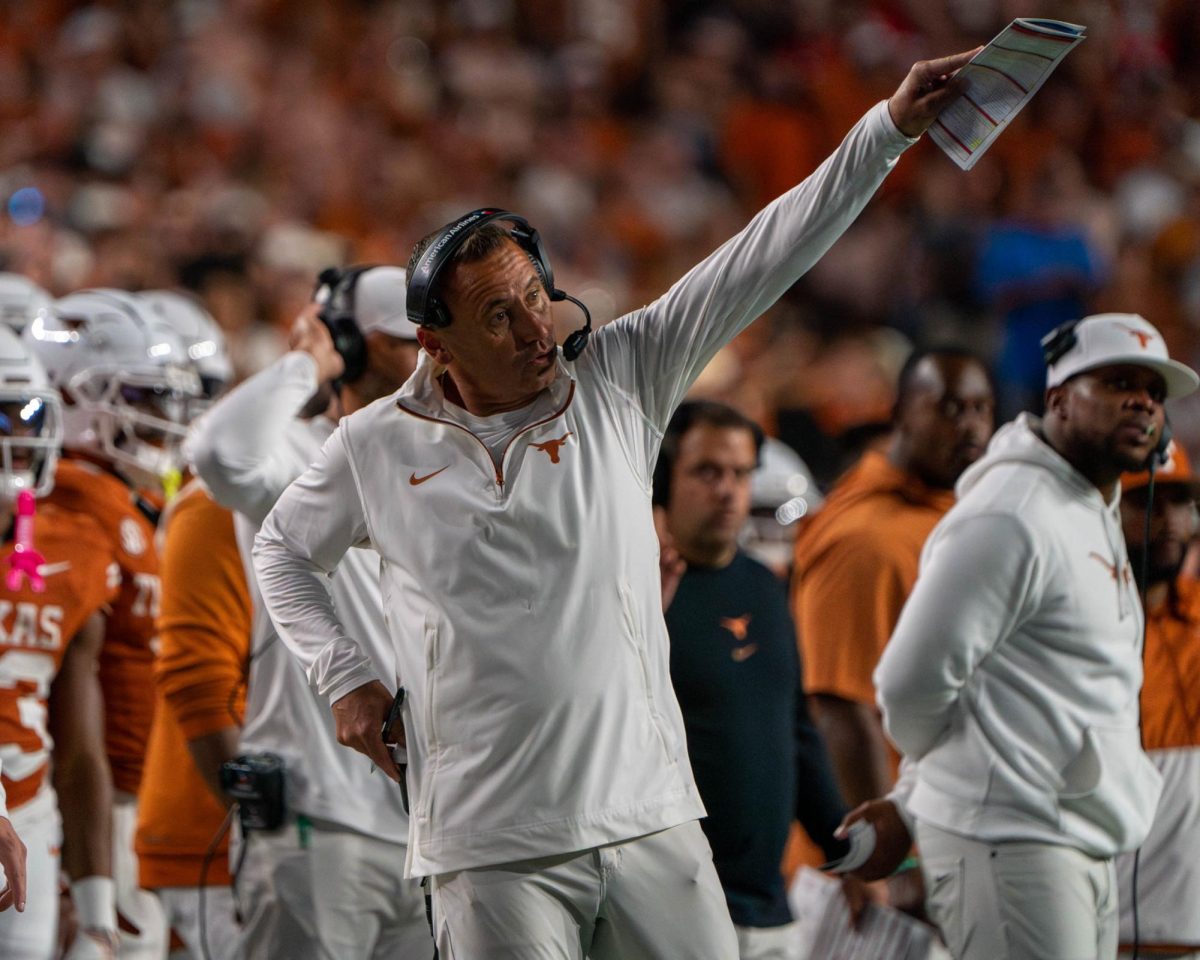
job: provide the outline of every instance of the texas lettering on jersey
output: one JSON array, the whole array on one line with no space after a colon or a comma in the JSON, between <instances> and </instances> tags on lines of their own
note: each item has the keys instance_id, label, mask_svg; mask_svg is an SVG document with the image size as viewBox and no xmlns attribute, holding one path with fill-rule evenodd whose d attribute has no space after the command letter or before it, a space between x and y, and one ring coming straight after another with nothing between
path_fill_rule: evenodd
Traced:
<instances>
[{"instance_id":1,"label":"texas lettering on jersey","mask_svg":"<svg viewBox=\"0 0 1200 960\"><path fill-rule=\"evenodd\" d=\"M68 645L85 621L113 598L108 575L109 553L106 538L92 520L43 504L34 522L34 542L55 575L46 577L44 593L34 593L26 582L15 592L0 585L0 756L3 762L3 780L10 808L15 810L35 797L45 781L52 742L47 729L47 702ZM0 569L14 550L11 541L0 548Z\"/></svg>"}]
</instances>

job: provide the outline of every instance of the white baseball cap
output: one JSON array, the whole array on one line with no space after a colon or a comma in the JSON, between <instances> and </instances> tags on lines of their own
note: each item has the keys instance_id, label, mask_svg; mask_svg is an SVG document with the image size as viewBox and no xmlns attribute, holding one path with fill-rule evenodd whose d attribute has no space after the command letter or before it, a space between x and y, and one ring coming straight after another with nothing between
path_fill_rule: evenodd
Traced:
<instances>
[{"instance_id":1,"label":"white baseball cap","mask_svg":"<svg viewBox=\"0 0 1200 960\"><path fill-rule=\"evenodd\" d=\"M1165 342L1155 327L1138 314L1106 313L1086 317L1073 327L1074 342L1047 368L1047 389L1057 387L1075 375L1099 368L1124 364L1143 366L1158 372L1166 382L1166 398L1173 399L1190 394L1200 386L1200 376L1183 363L1170 359ZM1047 345L1057 334L1052 334L1042 342Z\"/></svg>"},{"instance_id":2,"label":"white baseball cap","mask_svg":"<svg viewBox=\"0 0 1200 960\"><path fill-rule=\"evenodd\" d=\"M415 341L418 327L408 319L406 307L407 278L405 269L395 266L377 266L364 271L356 281L353 296L355 321L364 334L378 330L395 337Z\"/></svg>"}]
</instances>

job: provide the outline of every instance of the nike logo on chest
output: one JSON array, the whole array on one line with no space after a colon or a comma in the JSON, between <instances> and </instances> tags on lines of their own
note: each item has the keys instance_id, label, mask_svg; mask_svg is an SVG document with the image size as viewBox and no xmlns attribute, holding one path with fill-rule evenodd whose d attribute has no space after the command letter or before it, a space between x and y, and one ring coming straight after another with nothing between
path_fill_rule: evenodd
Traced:
<instances>
[{"instance_id":1,"label":"nike logo on chest","mask_svg":"<svg viewBox=\"0 0 1200 960\"><path fill-rule=\"evenodd\" d=\"M448 469L450 465L446 465L438 470L420 477L418 477L414 471L410 476L409 481L410 485L416 486L422 484L438 475Z\"/></svg>"}]
</instances>

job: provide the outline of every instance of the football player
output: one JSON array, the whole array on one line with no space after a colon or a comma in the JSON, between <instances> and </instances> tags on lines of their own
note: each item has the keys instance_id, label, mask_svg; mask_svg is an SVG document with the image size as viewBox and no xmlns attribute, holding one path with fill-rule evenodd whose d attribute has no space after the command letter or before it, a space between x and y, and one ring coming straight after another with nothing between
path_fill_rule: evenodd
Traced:
<instances>
[{"instance_id":1,"label":"football player","mask_svg":"<svg viewBox=\"0 0 1200 960\"><path fill-rule=\"evenodd\" d=\"M200 382L182 341L131 295L112 290L88 290L65 296L31 322L22 335L64 397L64 457L59 466L52 501L66 510L91 517L101 527L120 568L119 592L107 615L100 670L105 712L105 738L114 791L114 872L121 925L121 958L160 957L167 934L158 899L138 887L133 842L136 820L136 801L154 708L153 673L156 620L159 610L160 586L155 534L164 484L177 484L180 473L180 445L194 404L203 397Z\"/></svg>"},{"instance_id":2,"label":"football player","mask_svg":"<svg viewBox=\"0 0 1200 960\"><path fill-rule=\"evenodd\" d=\"M35 358L9 328L0 326L0 529L6 530L0 550L0 758L11 821L27 847L26 909L0 913L0 957L46 960L57 956L59 858L71 879L78 933L67 956L75 959L111 957L117 936L111 861L111 777L104 748L102 699L97 667L104 636L104 607L114 597L115 581L111 550L100 528L89 518L34 499L51 491L63 430L63 405Z\"/></svg>"}]
</instances>

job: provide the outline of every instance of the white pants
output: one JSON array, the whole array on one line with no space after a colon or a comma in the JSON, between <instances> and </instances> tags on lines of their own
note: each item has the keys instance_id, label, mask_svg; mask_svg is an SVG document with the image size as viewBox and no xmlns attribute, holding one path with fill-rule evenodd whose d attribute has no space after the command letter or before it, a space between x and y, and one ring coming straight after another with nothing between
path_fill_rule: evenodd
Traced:
<instances>
[{"instance_id":1,"label":"white pants","mask_svg":"<svg viewBox=\"0 0 1200 960\"><path fill-rule=\"evenodd\" d=\"M926 906L956 960L1111 960L1117 956L1118 925L1116 869L1112 861L1093 858L1071 848L1041 843L982 843L918 822L917 837L926 891Z\"/></svg>"},{"instance_id":2,"label":"white pants","mask_svg":"<svg viewBox=\"0 0 1200 960\"><path fill-rule=\"evenodd\" d=\"M36 797L9 815L13 826L27 849L26 872L26 909L20 914L12 907L0 913L0 959L5 960L51 960L58 955L57 943L59 908L59 885L61 824L54 791L44 787Z\"/></svg>"},{"instance_id":3,"label":"white pants","mask_svg":"<svg viewBox=\"0 0 1200 960\"><path fill-rule=\"evenodd\" d=\"M242 954L240 947L241 933L235 918L235 908L232 888L227 886L206 886L203 891L204 909L203 943L207 945L208 955L212 960L241 960ZM199 960L205 956L202 946L201 913L201 892L199 887L160 888L156 891L163 907L168 927L176 932L187 948L186 955Z\"/></svg>"},{"instance_id":4,"label":"white pants","mask_svg":"<svg viewBox=\"0 0 1200 960\"><path fill-rule=\"evenodd\" d=\"M755 927L735 926L740 960L804 960L805 954L800 923L794 922L783 926L759 928Z\"/></svg>"},{"instance_id":5,"label":"white pants","mask_svg":"<svg viewBox=\"0 0 1200 960\"><path fill-rule=\"evenodd\" d=\"M604 960L738 960L737 941L707 841L696 821L643 837L571 854L443 874L432 878L434 928L441 960Z\"/></svg>"},{"instance_id":6,"label":"white pants","mask_svg":"<svg viewBox=\"0 0 1200 960\"><path fill-rule=\"evenodd\" d=\"M166 955L169 940L167 927L160 902L154 894L140 887L134 843L137 821L137 807L135 797L119 792L114 799L112 819L113 857L113 878L115 883L117 913L138 932L123 929L119 930L120 945L117 953L118 960L159 960Z\"/></svg>"},{"instance_id":7,"label":"white pants","mask_svg":"<svg viewBox=\"0 0 1200 960\"><path fill-rule=\"evenodd\" d=\"M434 951L419 881L404 879L405 847L329 824L300 820L270 832L252 831L246 838L246 856L237 880L236 893L243 915L243 955L258 960L430 960Z\"/></svg>"}]
</instances>

